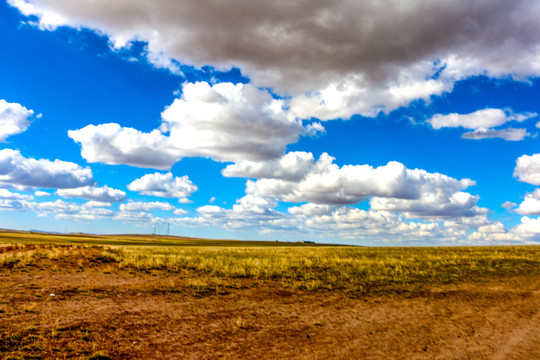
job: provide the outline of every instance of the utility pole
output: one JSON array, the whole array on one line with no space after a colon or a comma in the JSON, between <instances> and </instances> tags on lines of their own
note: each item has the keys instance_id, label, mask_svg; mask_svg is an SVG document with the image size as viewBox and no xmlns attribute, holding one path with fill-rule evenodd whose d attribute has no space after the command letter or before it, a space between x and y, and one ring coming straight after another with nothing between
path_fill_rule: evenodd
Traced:
<instances>
[{"instance_id":1,"label":"utility pole","mask_svg":"<svg viewBox=\"0 0 540 360\"><path fill-rule=\"evenodd\" d=\"M167 228L167 236L169 236L170 232L170 223L167 223L168 227Z\"/></svg>"}]
</instances>

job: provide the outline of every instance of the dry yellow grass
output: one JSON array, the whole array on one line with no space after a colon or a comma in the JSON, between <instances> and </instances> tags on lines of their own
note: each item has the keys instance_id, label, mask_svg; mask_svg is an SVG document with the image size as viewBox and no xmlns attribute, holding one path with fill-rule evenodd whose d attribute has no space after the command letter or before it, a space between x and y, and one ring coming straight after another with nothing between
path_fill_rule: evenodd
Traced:
<instances>
[{"instance_id":1,"label":"dry yellow grass","mask_svg":"<svg viewBox=\"0 0 540 360\"><path fill-rule=\"evenodd\" d=\"M518 247L406 248L315 247L303 248L264 247L250 248L215 248L211 247L199 248L110 248L106 252L111 261L117 262L118 266L146 270L164 269L175 272L185 269L194 270L223 278L251 278L256 280L279 279L285 284L304 289L344 290L366 292L375 289L387 289L388 291L410 285L420 286L465 281L478 281L490 278L520 275L539 274L540 264L540 247L524 246Z\"/></svg>"},{"instance_id":2,"label":"dry yellow grass","mask_svg":"<svg viewBox=\"0 0 540 360\"><path fill-rule=\"evenodd\" d=\"M284 286L310 290L336 290L362 293L402 291L413 287L417 289L427 286L468 281L476 282L488 279L516 276L537 276L540 272L540 246L415 248L312 247L273 247L267 246L248 247L186 246L93 246L97 262L110 264L109 267L130 269L139 271L165 270L172 272L194 271L226 279L247 278L258 280L280 280ZM22 267L47 259L84 257L85 245L28 244L24 245L0 245L0 266L13 268Z\"/></svg>"}]
</instances>

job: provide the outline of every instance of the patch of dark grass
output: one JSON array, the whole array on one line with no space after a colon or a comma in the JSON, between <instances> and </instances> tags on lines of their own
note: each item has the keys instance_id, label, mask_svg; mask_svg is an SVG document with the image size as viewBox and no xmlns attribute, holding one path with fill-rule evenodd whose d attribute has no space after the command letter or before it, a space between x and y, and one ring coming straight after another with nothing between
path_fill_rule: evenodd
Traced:
<instances>
[{"instance_id":1,"label":"patch of dark grass","mask_svg":"<svg viewBox=\"0 0 540 360\"><path fill-rule=\"evenodd\" d=\"M101 354L97 354L89 357L88 360L112 360L112 358L107 355Z\"/></svg>"}]
</instances>

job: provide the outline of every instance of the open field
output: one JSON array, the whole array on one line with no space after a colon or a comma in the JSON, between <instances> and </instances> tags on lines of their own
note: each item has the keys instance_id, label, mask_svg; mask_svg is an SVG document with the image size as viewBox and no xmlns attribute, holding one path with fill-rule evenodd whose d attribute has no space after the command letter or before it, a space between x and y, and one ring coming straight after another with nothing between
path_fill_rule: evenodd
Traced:
<instances>
[{"instance_id":1,"label":"open field","mask_svg":"<svg viewBox=\"0 0 540 360\"><path fill-rule=\"evenodd\" d=\"M316 244L310 244L282 242L254 241L224 240L203 239L199 238L158 235L139 235L135 234L115 235L94 235L73 233L69 234L61 234L34 232L18 231L0 230L0 243L16 243L45 244L72 244L95 245L149 246L156 247L184 247L188 246L201 247L239 247L284 246L288 247L295 246L321 246Z\"/></svg>"},{"instance_id":2,"label":"open field","mask_svg":"<svg viewBox=\"0 0 540 360\"><path fill-rule=\"evenodd\" d=\"M0 359L291 359L540 359L540 247L378 248L338 247L260 242L244 242L130 235L118 236L58 235L0 231Z\"/></svg>"}]
</instances>

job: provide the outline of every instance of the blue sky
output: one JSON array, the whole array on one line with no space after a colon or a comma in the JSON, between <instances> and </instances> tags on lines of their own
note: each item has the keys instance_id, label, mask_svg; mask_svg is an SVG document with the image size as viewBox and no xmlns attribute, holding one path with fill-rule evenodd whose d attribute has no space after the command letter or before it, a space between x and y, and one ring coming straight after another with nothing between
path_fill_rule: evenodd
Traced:
<instances>
[{"instance_id":1,"label":"blue sky","mask_svg":"<svg viewBox=\"0 0 540 360\"><path fill-rule=\"evenodd\" d=\"M343 0L328 4L309 2L177 1L111 1L10 0L0 3L0 228L102 233L162 233L216 238L301 240L368 245L444 245L538 243L540 236L540 128L540 4L528 1L407 1L360 2Z\"/></svg>"}]
</instances>

